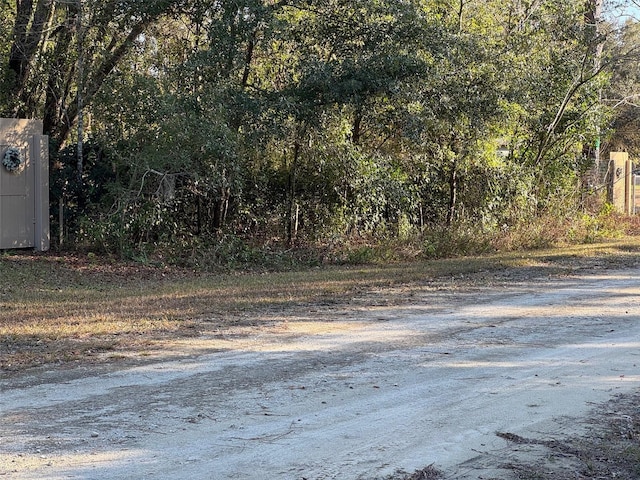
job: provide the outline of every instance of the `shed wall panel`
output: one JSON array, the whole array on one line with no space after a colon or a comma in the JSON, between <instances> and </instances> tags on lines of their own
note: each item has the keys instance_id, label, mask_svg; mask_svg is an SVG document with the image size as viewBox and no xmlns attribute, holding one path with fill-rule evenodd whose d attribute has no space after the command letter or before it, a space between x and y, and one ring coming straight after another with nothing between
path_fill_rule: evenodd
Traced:
<instances>
[{"instance_id":1,"label":"shed wall panel","mask_svg":"<svg viewBox=\"0 0 640 480\"><path fill-rule=\"evenodd\" d=\"M48 139L42 135L42 122L37 120L11 119L0 119L0 161L10 146L21 150L24 163L18 171L10 172L0 164L0 249L21 248L36 248L43 251L49 248L48 203L48 150L40 143ZM47 224L36 228L36 219ZM45 185L36 184L37 180ZM46 188L46 193L41 189ZM43 168L42 163L46 164Z\"/></svg>"}]
</instances>

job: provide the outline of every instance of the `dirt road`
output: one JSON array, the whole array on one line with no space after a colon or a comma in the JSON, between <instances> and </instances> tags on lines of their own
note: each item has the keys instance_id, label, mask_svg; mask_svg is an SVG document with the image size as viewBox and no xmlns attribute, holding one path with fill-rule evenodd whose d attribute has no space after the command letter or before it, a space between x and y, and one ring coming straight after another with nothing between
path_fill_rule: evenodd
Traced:
<instances>
[{"instance_id":1,"label":"dirt road","mask_svg":"<svg viewBox=\"0 0 640 480\"><path fill-rule=\"evenodd\" d=\"M559 433L580 433L585 427L581 419L592 409L616 395L636 391L640 383L640 268L561 278L515 281L504 278L467 290L432 289L414 292L410 304L385 305L382 292L351 299L345 309L327 308L273 319L270 328L246 329L177 343L171 357L128 368L50 368L0 380L0 478L165 479L381 479L401 470L409 472L432 464L452 479L510 478L501 467L509 453L509 434L538 439Z\"/></svg>"}]
</instances>

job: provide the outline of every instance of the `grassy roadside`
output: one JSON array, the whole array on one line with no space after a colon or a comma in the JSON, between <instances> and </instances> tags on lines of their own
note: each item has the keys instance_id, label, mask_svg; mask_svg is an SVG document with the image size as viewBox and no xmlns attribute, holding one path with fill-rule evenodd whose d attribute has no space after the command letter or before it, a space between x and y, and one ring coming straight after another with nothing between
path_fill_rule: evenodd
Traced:
<instances>
[{"instance_id":1,"label":"grassy roadside","mask_svg":"<svg viewBox=\"0 0 640 480\"><path fill-rule=\"evenodd\" d=\"M627 237L621 240L556 249L385 265L349 265L270 273L210 274L185 270L115 262L93 256L62 256L13 252L0 254L0 372L9 373L44 364L77 361L96 361L98 353L111 352L105 358L115 360L125 351L143 355L151 348L161 349L164 342L181 337L195 336L204 331L221 330L242 324L256 325L259 312L290 309L312 305L343 304L355 293L394 287L419 288L431 282L446 280L450 283L467 275L485 272L526 270L527 275L569 274L584 268L618 268L637 263L640 258L640 237Z\"/></svg>"}]
</instances>

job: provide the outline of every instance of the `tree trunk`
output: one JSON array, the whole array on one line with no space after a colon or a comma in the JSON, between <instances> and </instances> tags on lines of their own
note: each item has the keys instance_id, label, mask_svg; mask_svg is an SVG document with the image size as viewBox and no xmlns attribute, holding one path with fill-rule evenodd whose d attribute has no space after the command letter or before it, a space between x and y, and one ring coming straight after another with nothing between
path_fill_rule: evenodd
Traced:
<instances>
[{"instance_id":1,"label":"tree trunk","mask_svg":"<svg viewBox=\"0 0 640 480\"><path fill-rule=\"evenodd\" d=\"M296 215L296 203L295 198L297 175L297 168L300 152L300 142L297 136L294 144L292 161L289 169L288 190L287 219L287 242L291 247L297 233L296 222L297 222Z\"/></svg>"},{"instance_id":2,"label":"tree trunk","mask_svg":"<svg viewBox=\"0 0 640 480\"><path fill-rule=\"evenodd\" d=\"M55 8L54 3L48 0L39 0L34 4L33 0L16 0L16 14L13 31L13 42L10 49L8 64L8 69L14 73L14 79L11 97L15 100L13 115L19 117L31 117L36 113L32 110L36 107L32 93L27 87L33 68L33 64L38 52L46 36L47 26L51 19Z\"/></svg>"},{"instance_id":3,"label":"tree trunk","mask_svg":"<svg viewBox=\"0 0 640 480\"><path fill-rule=\"evenodd\" d=\"M248 41L247 48L245 56L245 62L241 84L243 89L247 88L249 78L251 71L251 67L257 34L257 31L253 31Z\"/></svg>"},{"instance_id":4,"label":"tree trunk","mask_svg":"<svg viewBox=\"0 0 640 480\"><path fill-rule=\"evenodd\" d=\"M361 139L361 131L363 116L362 110L362 106L358 106L355 111L353 120L351 136L351 140L354 145L360 145Z\"/></svg>"},{"instance_id":5,"label":"tree trunk","mask_svg":"<svg viewBox=\"0 0 640 480\"><path fill-rule=\"evenodd\" d=\"M214 210L213 227L215 231L221 230L225 223L228 210L231 189L228 187L222 187L219 198L216 200Z\"/></svg>"},{"instance_id":6,"label":"tree trunk","mask_svg":"<svg viewBox=\"0 0 640 480\"><path fill-rule=\"evenodd\" d=\"M54 34L55 42L51 60L51 68L47 75L47 82L43 120L44 133L51 134L58 120L63 116L63 106L66 98L68 98L73 78L74 64L69 58L68 53L71 47L73 39L73 31L68 28L58 28ZM66 5L67 13L65 20L68 23L72 17L70 10L70 5Z\"/></svg>"},{"instance_id":7,"label":"tree trunk","mask_svg":"<svg viewBox=\"0 0 640 480\"><path fill-rule=\"evenodd\" d=\"M76 27L77 35L77 133L77 150L76 173L78 185L78 197L84 199L83 176L84 154L83 148L84 134L84 40L84 32L82 0L78 0L77 19Z\"/></svg>"},{"instance_id":8,"label":"tree trunk","mask_svg":"<svg viewBox=\"0 0 640 480\"><path fill-rule=\"evenodd\" d=\"M447 226L450 226L455 218L457 208L457 204L458 188L459 184L457 166L457 159L454 159L451 172L449 178L449 202L446 223Z\"/></svg>"}]
</instances>

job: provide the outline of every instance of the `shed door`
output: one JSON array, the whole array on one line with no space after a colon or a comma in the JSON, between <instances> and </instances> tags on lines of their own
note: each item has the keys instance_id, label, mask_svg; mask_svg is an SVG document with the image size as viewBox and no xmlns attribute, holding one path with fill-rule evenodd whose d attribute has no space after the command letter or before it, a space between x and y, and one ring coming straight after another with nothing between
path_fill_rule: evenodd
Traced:
<instances>
[{"instance_id":1,"label":"shed door","mask_svg":"<svg viewBox=\"0 0 640 480\"><path fill-rule=\"evenodd\" d=\"M27 145L21 147L25 165L16 172L10 172L0 163L0 249L34 247L35 206L34 195L34 174L30 159L32 155ZM0 145L0 162L4 155L10 145Z\"/></svg>"}]
</instances>

